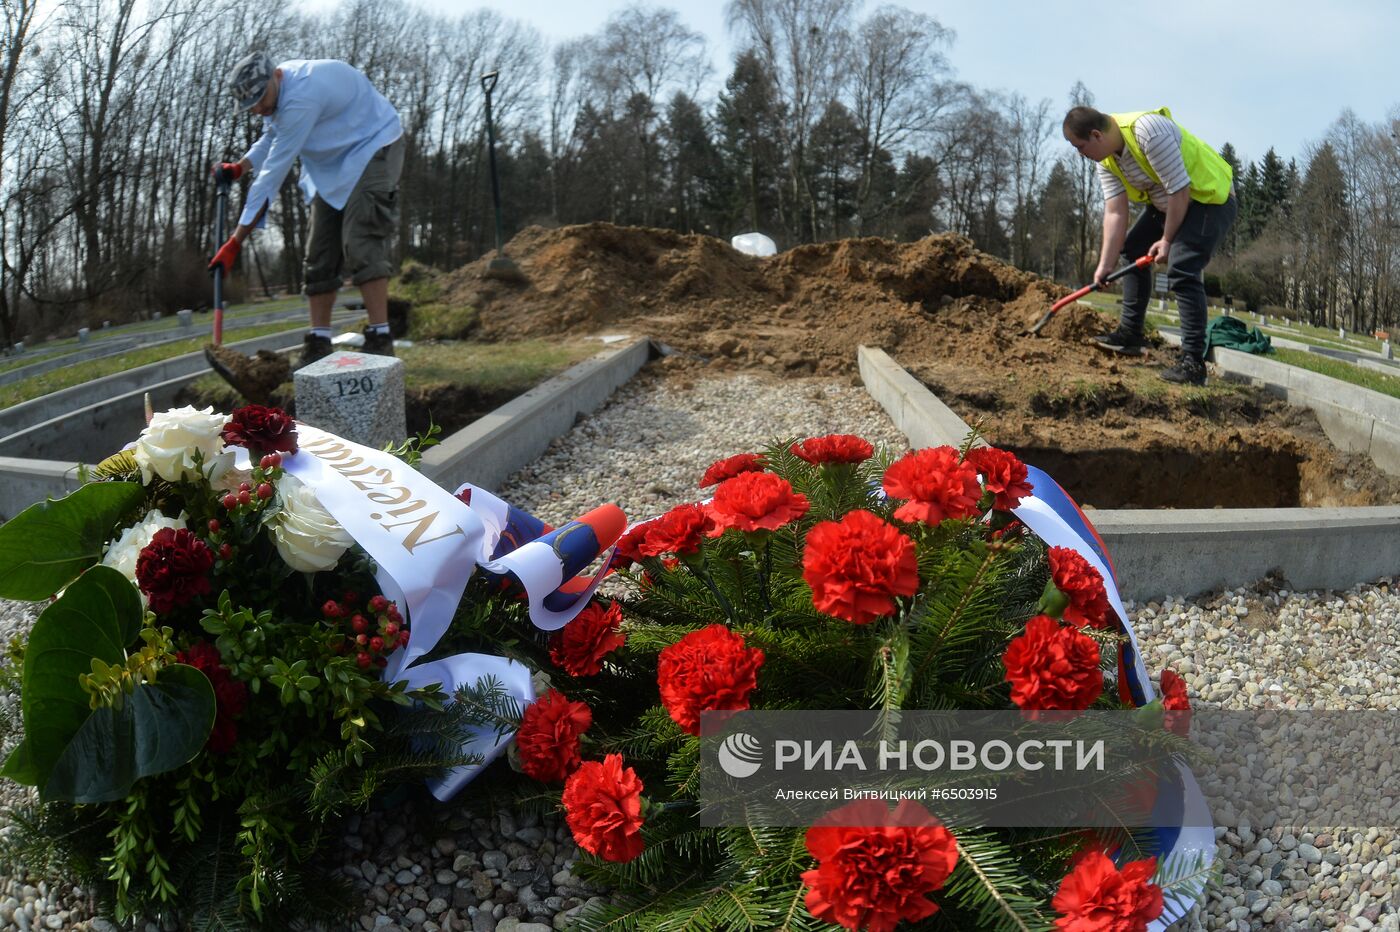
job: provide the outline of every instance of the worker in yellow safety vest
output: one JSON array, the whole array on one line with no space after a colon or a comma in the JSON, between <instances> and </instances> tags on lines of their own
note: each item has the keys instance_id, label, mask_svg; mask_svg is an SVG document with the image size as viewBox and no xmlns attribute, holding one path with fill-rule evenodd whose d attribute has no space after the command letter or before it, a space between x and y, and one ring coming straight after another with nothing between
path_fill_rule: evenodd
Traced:
<instances>
[{"instance_id":1,"label":"worker in yellow safety vest","mask_svg":"<svg viewBox=\"0 0 1400 932\"><path fill-rule=\"evenodd\" d=\"M1068 111L1063 123L1063 136L1081 155L1096 162L1105 202L1101 252L1094 280L1102 286L1122 256L1132 262L1146 254L1167 267L1167 288L1176 295L1181 319L1181 354L1175 365L1160 374L1168 382L1204 385L1207 311L1203 272L1238 212L1231 166L1219 154L1175 121L1167 107L1146 111L1108 114L1083 105ZM1101 349L1123 355L1142 356L1144 324L1151 291L1151 266L1146 266L1124 276L1122 309L1118 328L1095 338ZM1143 205L1142 213L1129 230L1129 203Z\"/></svg>"}]
</instances>

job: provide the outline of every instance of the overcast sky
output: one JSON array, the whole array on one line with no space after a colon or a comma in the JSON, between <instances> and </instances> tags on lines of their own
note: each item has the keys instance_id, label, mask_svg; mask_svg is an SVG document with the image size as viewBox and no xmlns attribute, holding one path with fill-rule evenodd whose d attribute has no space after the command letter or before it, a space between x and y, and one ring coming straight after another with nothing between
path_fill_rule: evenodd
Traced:
<instances>
[{"instance_id":1,"label":"overcast sky","mask_svg":"<svg viewBox=\"0 0 1400 932\"><path fill-rule=\"evenodd\" d=\"M1344 108L1349 107L1365 122L1385 121L1400 104L1400 3L1384 0L1183 0L1128 5L1076 0L958 0L951 2L908 0L897 5L932 16L958 34L949 56L960 78L979 88L1019 92L1032 99L1049 98L1057 115L1066 107L1069 88L1082 79L1104 111L1135 110L1167 105L1182 124L1217 149L1229 140L1245 159L1258 159L1272 145L1283 158L1303 157L1307 144L1321 141ZM459 0L415 0L427 8L452 16L481 5L528 23L554 42L595 32L625 0L494 0L468 7ZM734 45L724 26L724 0L654 1L651 5L676 8L682 20L710 40L717 81L729 73ZM334 7L334 0L303 0L309 10ZM1129 20L1132 6L1139 10L1137 20Z\"/></svg>"}]
</instances>

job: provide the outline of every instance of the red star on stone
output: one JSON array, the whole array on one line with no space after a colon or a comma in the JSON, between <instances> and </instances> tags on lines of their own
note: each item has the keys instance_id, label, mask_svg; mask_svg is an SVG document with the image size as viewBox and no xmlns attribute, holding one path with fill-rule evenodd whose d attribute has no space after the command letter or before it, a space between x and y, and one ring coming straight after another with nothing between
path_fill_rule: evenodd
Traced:
<instances>
[{"instance_id":1,"label":"red star on stone","mask_svg":"<svg viewBox=\"0 0 1400 932\"><path fill-rule=\"evenodd\" d=\"M348 354L335 359L334 364L339 367L353 367L363 365L363 357Z\"/></svg>"}]
</instances>

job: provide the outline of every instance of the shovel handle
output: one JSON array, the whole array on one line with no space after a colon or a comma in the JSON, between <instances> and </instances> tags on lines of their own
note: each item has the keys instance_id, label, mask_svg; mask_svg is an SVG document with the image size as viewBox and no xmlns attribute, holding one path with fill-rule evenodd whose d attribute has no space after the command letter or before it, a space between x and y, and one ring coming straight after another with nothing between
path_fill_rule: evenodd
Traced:
<instances>
[{"instance_id":1,"label":"shovel handle","mask_svg":"<svg viewBox=\"0 0 1400 932\"><path fill-rule=\"evenodd\" d=\"M1134 262L1116 270L1105 277L1104 284L1116 281L1135 269L1143 268L1151 264L1153 258L1149 255L1145 255ZM1075 291L1056 302L1052 306L1052 313L1056 312L1065 306L1092 292L1099 290L1100 284L1096 282Z\"/></svg>"}]
</instances>

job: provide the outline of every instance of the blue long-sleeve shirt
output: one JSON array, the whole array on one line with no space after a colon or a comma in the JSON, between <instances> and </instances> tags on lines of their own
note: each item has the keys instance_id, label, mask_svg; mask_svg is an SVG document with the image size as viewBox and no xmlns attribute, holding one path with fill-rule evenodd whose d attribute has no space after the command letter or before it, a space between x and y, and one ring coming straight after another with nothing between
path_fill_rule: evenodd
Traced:
<instances>
[{"instance_id":1,"label":"blue long-sleeve shirt","mask_svg":"<svg viewBox=\"0 0 1400 932\"><path fill-rule=\"evenodd\" d=\"M278 192L295 159L301 158L302 170L299 183L308 204L317 194L333 208L342 209L369 161L380 148L398 139L403 132L397 112L358 69L336 60L290 60L278 65L283 73L275 112L263 118L264 132L246 155L256 175L248 191L239 223L249 225Z\"/></svg>"}]
</instances>

